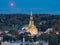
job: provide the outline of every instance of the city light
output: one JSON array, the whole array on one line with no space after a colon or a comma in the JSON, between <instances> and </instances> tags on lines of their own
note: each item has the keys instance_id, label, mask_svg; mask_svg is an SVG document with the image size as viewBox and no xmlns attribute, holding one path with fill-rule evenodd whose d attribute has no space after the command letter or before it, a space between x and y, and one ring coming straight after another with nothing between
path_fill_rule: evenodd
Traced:
<instances>
[{"instance_id":1,"label":"city light","mask_svg":"<svg viewBox=\"0 0 60 45\"><path fill-rule=\"evenodd\" d=\"M59 35L59 32L56 32L57 35Z\"/></svg>"}]
</instances>

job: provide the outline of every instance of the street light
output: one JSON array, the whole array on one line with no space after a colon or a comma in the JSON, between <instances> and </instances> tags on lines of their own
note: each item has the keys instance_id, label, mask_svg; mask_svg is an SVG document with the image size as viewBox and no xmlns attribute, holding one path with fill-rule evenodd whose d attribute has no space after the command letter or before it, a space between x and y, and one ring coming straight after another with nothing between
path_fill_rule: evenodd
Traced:
<instances>
[{"instance_id":1,"label":"street light","mask_svg":"<svg viewBox=\"0 0 60 45\"><path fill-rule=\"evenodd\" d=\"M59 32L56 32L57 35L59 35Z\"/></svg>"}]
</instances>

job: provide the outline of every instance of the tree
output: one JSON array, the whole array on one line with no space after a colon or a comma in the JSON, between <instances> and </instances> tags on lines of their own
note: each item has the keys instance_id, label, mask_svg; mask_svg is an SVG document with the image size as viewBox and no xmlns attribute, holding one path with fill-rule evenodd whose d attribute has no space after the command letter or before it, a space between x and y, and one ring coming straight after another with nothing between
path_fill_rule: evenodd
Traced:
<instances>
[{"instance_id":1,"label":"tree","mask_svg":"<svg viewBox=\"0 0 60 45\"><path fill-rule=\"evenodd\" d=\"M49 45L58 45L58 39L57 35L51 32L49 34L47 33L41 35L37 38L40 40L48 41Z\"/></svg>"},{"instance_id":2,"label":"tree","mask_svg":"<svg viewBox=\"0 0 60 45\"><path fill-rule=\"evenodd\" d=\"M18 31L16 30L10 30L9 33L13 35L18 35Z\"/></svg>"}]
</instances>

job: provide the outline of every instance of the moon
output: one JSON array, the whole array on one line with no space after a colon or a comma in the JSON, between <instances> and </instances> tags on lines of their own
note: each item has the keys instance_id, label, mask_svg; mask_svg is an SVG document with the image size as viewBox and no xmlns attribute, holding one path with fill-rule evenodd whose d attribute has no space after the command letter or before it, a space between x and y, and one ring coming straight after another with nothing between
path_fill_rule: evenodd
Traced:
<instances>
[{"instance_id":1,"label":"moon","mask_svg":"<svg viewBox=\"0 0 60 45\"><path fill-rule=\"evenodd\" d=\"M10 5L12 8L14 5L14 3L11 2Z\"/></svg>"}]
</instances>

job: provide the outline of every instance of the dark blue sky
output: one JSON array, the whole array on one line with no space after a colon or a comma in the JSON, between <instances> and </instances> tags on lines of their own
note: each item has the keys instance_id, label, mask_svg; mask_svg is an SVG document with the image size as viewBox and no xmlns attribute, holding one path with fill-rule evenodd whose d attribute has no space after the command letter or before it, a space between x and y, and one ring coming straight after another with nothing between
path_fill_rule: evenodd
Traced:
<instances>
[{"instance_id":1,"label":"dark blue sky","mask_svg":"<svg viewBox=\"0 0 60 45\"><path fill-rule=\"evenodd\" d=\"M33 13L43 13L47 14L45 13L52 14L60 14L60 0L0 0L0 14L3 13L30 13L31 9ZM14 6L12 8L10 5L11 2L15 3L14 4Z\"/></svg>"}]
</instances>

